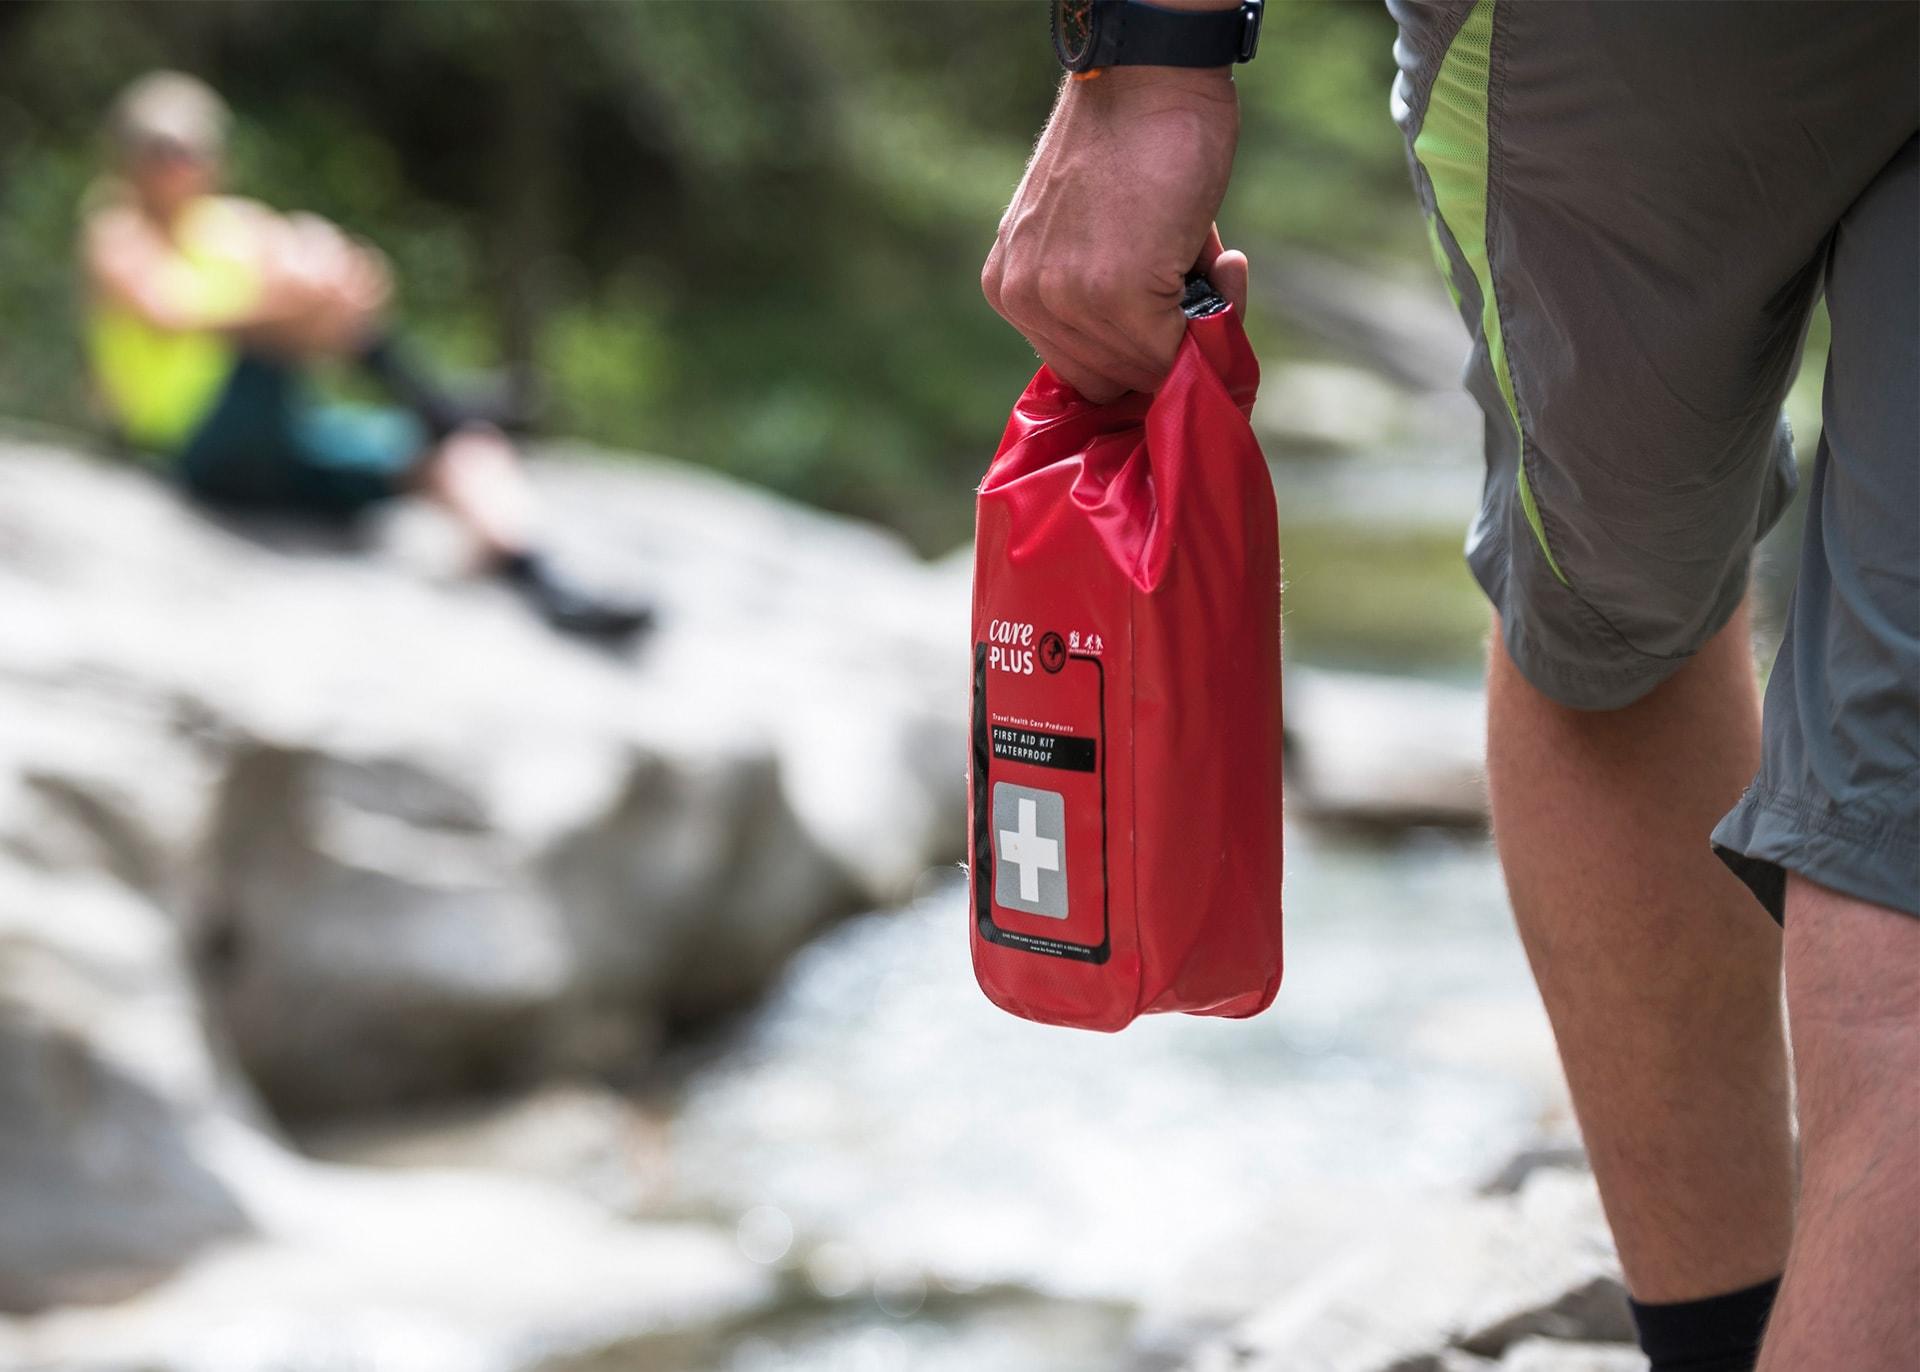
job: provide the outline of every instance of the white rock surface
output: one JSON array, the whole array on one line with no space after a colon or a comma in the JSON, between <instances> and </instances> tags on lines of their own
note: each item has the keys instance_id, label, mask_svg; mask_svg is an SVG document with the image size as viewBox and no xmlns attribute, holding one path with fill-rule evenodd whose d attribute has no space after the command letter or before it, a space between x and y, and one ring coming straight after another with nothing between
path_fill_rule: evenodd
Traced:
<instances>
[{"instance_id":1,"label":"white rock surface","mask_svg":"<svg viewBox=\"0 0 1920 1372\"><path fill-rule=\"evenodd\" d=\"M723 1231L693 1224L626 1224L550 1185L481 1174L360 1172L299 1161L243 1130L229 1129L210 1146L264 1233L222 1247L138 1296L103 1309L59 1308L0 1328L0 1351L11 1338L21 1367L62 1369L139 1368L146 1372L530 1372L555 1358L632 1345L640 1367L647 1342L697 1335L765 1306L776 1292L773 1272L749 1261Z\"/></svg>"},{"instance_id":2,"label":"white rock surface","mask_svg":"<svg viewBox=\"0 0 1920 1372\"><path fill-rule=\"evenodd\" d=\"M1477 826L1485 822L1484 699L1479 690L1399 677L1290 667L1285 684L1290 808L1312 818L1394 827L1410 824Z\"/></svg>"},{"instance_id":3,"label":"white rock surface","mask_svg":"<svg viewBox=\"0 0 1920 1372\"><path fill-rule=\"evenodd\" d=\"M218 1074L200 1031L187 970L172 926L154 908L107 877L43 872L0 862L0 1310L31 1309L57 1300L104 1299L124 1294L210 1242L250 1232L253 1222L232 1187L204 1155L204 1132L221 1112Z\"/></svg>"},{"instance_id":4,"label":"white rock surface","mask_svg":"<svg viewBox=\"0 0 1920 1372\"><path fill-rule=\"evenodd\" d=\"M0 1050L0 1310L49 1310L0 1329L0 1366L197 1369L518 1369L553 1351L682 1330L758 1305L769 1284L724 1235L697 1227L629 1226L554 1182L411 1172L383 1176L304 1164L274 1142L253 1090L290 1115L355 1111L564 1070L640 1067L668 1022L740 1003L824 920L907 890L928 865L956 855L963 830L964 608L946 579L886 536L682 468L581 459L542 466L538 477L575 560L600 577L654 591L667 617L658 640L623 656L556 638L497 586L450 574L431 519L409 511L357 546L302 531L210 522L149 476L41 443L0 439Z\"/></svg>"},{"instance_id":5,"label":"white rock surface","mask_svg":"<svg viewBox=\"0 0 1920 1372\"><path fill-rule=\"evenodd\" d=\"M1528 1339L1511 1349L1498 1365L1501 1372L1646 1372L1648 1363L1637 1347L1620 1344L1579 1343L1550 1339Z\"/></svg>"},{"instance_id":6,"label":"white rock surface","mask_svg":"<svg viewBox=\"0 0 1920 1372\"><path fill-rule=\"evenodd\" d=\"M330 1161L401 1169L468 1169L505 1172L562 1184L618 1213L638 1214L672 1204L671 1117L662 1108L648 1108L609 1087L583 1082L548 1084L519 1096L440 1105L390 1118L349 1121L301 1136L303 1150Z\"/></svg>"},{"instance_id":7,"label":"white rock surface","mask_svg":"<svg viewBox=\"0 0 1920 1372\"><path fill-rule=\"evenodd\" d=\"M588 575L657 594L666 627L632 655L615 655L555 637L496 585L449 573L425 511L405 511L360 549L305 532L209 522L148 476L30 442L0 445L0 804L19 861L109 871L180 919L243 1064L280 1109L299 1114L358 1108L570 1068L642 1061L666 1022L739 1004L826 918L902 895L929 864L958 856L964 824L965 607L942 577L890 537L673 464L576 455L537 469L559 542Z\"/></svg>"},{"instance_id":8,"label":"white rock surface","mask_svg":"<svg viewBox=\"0 0 1920 1372\"><path fill-rule=\"evenodd\" d=\"M1346 1253L1287 1291L1227 1338L1202 1351L1191 1372L1450 1372L1449 1363L1471 1367L1469 1355L1494 1360L1533 1336L1605 1342L1632 1338L1623 1285L1590 1175L1545 1169L1530 1177L1516 1198L1469 1198L1422 1213L1397 1226L1370 1226Z\"/></svg>"}]
</instances>

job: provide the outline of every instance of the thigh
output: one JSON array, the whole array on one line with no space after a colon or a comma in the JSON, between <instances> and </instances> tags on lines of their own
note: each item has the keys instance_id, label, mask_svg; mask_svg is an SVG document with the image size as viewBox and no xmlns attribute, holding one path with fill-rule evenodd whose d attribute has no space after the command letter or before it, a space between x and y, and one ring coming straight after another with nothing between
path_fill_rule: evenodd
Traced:
<instances>
[{"instance_id":1,"label":"thigh","mask_svg":"<svg viewBox=\"0 0 1920 1372\"><path fill-rule=\"evenodd\" d=\"M1810 486L1801 564L1783 641L1766 692L1762 763L1754 784L1714 836L1725 858L1779 917L1789 870L1863 900L1920 917L1920 320L1920 139L1911 137L1843 218L1834 237L1827 282L1832 335L1820 445Z\"/></svg>"},{"instance_id":2,"label":"thigh","mask_svg":"<svg viewBox=\"0 0 1920 1372\"><path fill-rule=\"evenodd\" d=\"M1467 382L1487 415L1488 484L1467 551L1477 577L1501 613L1510 654L1535 686L1568 705L1612 709L1639 697L1678 667L1725 623L1743 596L1752 545L1792 495L1792 442L1779 415L1834 222L1909 132L1913 10L1905 6L1477 3L1404 8L1397 106L1439 255L1475 341Z\"/></svg>"},{"instance_id":3,"label":"thigh","mask_svg":"<svg viewBox=\"0 0 1920 1372\"><path fill-rule=\"evenodd\" d=\"M212 410L187 442L178 461L181 480L194 495L211 503L246 509L272 509L287 503L289 472L298 460L291 443L300 392L298 377L275 361L245 354L237 360Z\"/></svg>"}]
</instances>

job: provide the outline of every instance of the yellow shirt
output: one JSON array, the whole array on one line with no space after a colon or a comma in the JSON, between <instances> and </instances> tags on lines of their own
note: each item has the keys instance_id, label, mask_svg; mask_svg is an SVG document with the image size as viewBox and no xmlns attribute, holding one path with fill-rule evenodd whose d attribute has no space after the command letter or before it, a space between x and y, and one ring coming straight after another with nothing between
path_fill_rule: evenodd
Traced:
<instances>
[{"instance_id":1,"label":"yellow shirt","mask_svg":"<svg viewBox=\"0 0 1920 1372\"><path fill-rule=\"evenodd\" d=\"M211 411L238 357L232 339L214 330L161 330L113 301L95 301L90 313L87 344L97 385L125 437L143 447L168 453L180 450ZM189 208L176 227L173 252L165 262L158 288L184 312L209 318L234 317L252 308L262 288L247 215L232 200L208 196Z\"/></svg>"}]
</instances>

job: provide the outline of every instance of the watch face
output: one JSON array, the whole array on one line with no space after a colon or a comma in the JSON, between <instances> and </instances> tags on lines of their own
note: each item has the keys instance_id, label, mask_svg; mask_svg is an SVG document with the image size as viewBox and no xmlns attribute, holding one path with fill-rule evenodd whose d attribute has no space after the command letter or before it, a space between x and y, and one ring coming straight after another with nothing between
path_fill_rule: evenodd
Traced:
<instances>
[{"instance_id":1,"label":"watch face","mask_svg":"<svg viewBox=\"0 0 1920 1372\"><path fill-rule=\"evenodd\" d=\"M1057 55L1063 66L1073 71L1084 70L1091 54L1093 31L1093 0L1054 0L1052 12L1054 42Z\"/></svg>"}]
</instances>

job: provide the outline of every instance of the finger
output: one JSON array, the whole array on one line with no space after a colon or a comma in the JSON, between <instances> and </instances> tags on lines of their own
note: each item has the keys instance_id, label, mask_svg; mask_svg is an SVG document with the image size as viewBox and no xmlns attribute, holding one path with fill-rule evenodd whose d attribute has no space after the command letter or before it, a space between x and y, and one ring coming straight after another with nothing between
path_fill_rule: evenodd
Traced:
<instances>
[{"instance_id":1,"label":"finger","mask_svg":"<svg viewBox=\"0 0 1920 1372\"><path fill-rule=\"evenodd\" d=\"M1037 277L1000 275L987 292L994 308L1027 338L1041 358L1057 377L1093 403L1105 403L1133 389L1152 389L1158 379L1152 369L1114 347L1104 326L1097 335L1073 322L1059 310L1049 308ZM1125 344L1125 335L1112 335Z\"/></svg>"},{"instance_id":2,"label":"finger","mask_svg":"<svg viewBox=\"0 0 1920 1372\"><path fill-rule=\"evenodd\" d=\"M1186 333L1187 321L1177 298L1165 302L1158 308L1123 325L1117 325L1131 342L1147 379L1144 384L1136 383L1136 389L1156 392L1172 368Z\"/></svg>"},{"instance_id":3,"label":"finger","mask_svg":"<svg viewBox=\"0 0 1920 1372\"><path fill-rule=\"evenodd\" d=\"M1057 377L1091 405L1103 405L1119 399L1128 393L1131 388L1062 359L1047 360L1047 365Z\"/></svg>"},{"instance_id":4,"label":"finger","mask_svg":"<svg viewBox=\"0 0 1920 1372\"><path fill-rule=\"evenodd\" d=\"M1140 325L1129 326L1116 320L1092 319L1084 325L1055 318L1047 326L1052 337L1067 348L1076 363L1122 389L1151 393L1157 390L1171 366L1183 331L1184 319L1175 310L1170 333L1161 335L1162 346L1149 346L1139 341L1144 332L1151 338L1151 331Z\"/></svg>"},{"instance_id":5,"label":"finger","mask_svg":"<svg viewBox=\"0 0 1920 1372\"><path fill-rule=\"evenodd\" d=\"M1096 362L1089 359L1084 348L1047 330L1023 329L1023 333L1034 347L1041 361L1064 383L1090 403L1105 404L1125 394L1130 388L1127 383L1110 375Z\"/></svg>"},{"instance_id":6,"label":"finger","mask_svg":"<svg viewBox=\"0 0 1920 1372\"><path fill-rule=\"evenodd\" d=\"M1158 318L1151 302L1124 295L1110 284L1064 273L1040 280L1033 299L1044 319L1043 330L1071 353L1074 360L1111 383L1129 390L1155 391L1171 365L1184 327L1175 296Z\"/></svg>"}]
</instances>

